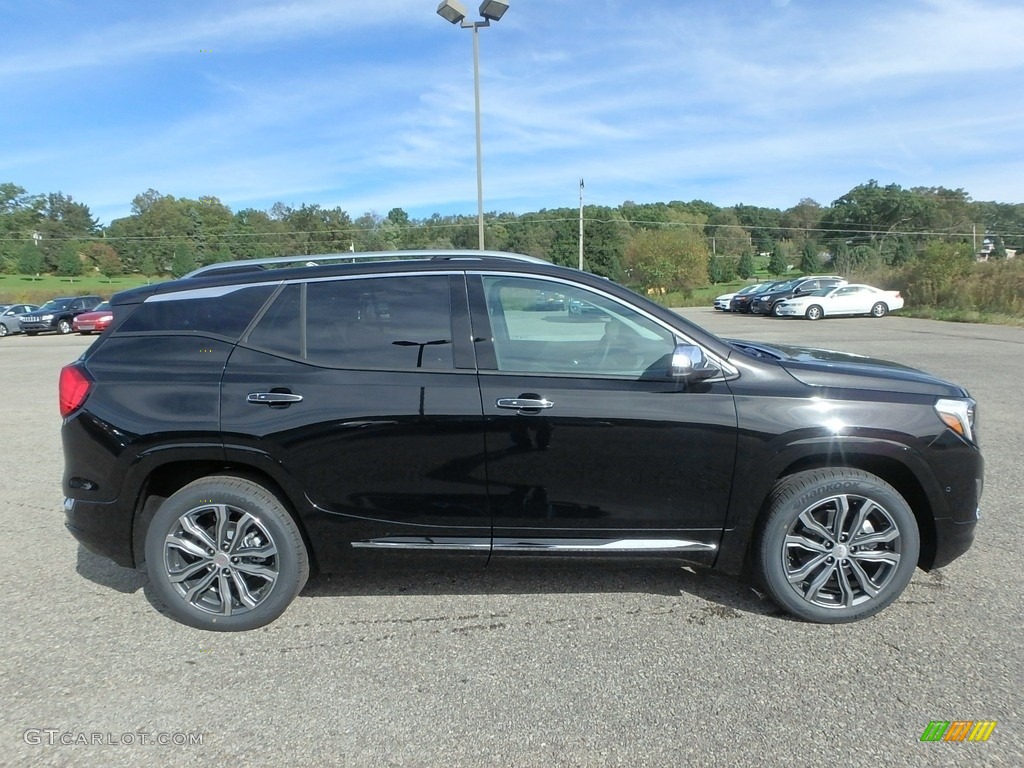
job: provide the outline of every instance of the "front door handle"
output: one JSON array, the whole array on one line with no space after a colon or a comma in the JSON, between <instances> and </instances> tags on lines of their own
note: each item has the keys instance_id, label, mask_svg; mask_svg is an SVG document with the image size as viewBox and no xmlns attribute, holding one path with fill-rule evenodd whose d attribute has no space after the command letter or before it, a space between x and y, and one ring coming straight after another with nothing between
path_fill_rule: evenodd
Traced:
<instances>
[{"instance_id":1,"label":"front door handle","mask_svg":"<svg viewBox=\"0 0 1024 768\"><path fill-rule=\"evenodd\" d=\"M553 407L554 403L544 398L532 398L521 397L517 398L499 398L496 402L497 407L502 408L519 410L540 409L545 409Z\"/></svg>"},{"instance_id":2,"label":"front door handle","mask_svg":"<svg viewBox=\"0 0 1024 768\"><path fill-rule=\"evenodd\" d=\"M248 394L247 399L248 403L263 404L271 406L280 406L303 401L303 396L285 392L257 392Z\"/></svg>"}]
</instances>

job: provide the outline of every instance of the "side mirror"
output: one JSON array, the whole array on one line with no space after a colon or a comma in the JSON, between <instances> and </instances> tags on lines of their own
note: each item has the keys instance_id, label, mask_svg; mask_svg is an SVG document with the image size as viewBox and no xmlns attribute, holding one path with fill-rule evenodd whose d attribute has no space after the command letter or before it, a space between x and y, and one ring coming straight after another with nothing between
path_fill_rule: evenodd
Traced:
<instances>
[{"instance_id":1,"label":"side mirror","mask_svg":"<svg viewBox=\"0 0 1024 768\"><path fill-rule=\"evenodd\" d=\"M703 380L717 375L720 371L708 361L701 348L695 345L684 343L676 344L672 357L670 373L673 378L688 380Z\"/></svg>"}]
</instances>

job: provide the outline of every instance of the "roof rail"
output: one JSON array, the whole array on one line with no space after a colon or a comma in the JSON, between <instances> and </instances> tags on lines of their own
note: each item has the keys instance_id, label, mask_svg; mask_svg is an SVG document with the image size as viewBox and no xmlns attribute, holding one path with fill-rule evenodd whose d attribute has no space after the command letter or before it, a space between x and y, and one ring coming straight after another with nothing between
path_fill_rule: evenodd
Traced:
<instances>
[{"instance_id":1,"label":"roof rail","mask_svg":"<svg viewBox=\"0 0 1024 768\"><path fill-rule=\"evenodd\" d=\"M310 266L331 263L356 263L362 261L420 261L447 260L451 261L493 259L500 259L543 264L551 263L536 257L520 254L497 251L465 250L406 250L400 251L366 252L345 252L326 254L287 256L222 262L201 267L185 275L183 279L210 276L216 274L230 274L264 270L272 267L289 265Z\"/></svg>"}]
</instances>

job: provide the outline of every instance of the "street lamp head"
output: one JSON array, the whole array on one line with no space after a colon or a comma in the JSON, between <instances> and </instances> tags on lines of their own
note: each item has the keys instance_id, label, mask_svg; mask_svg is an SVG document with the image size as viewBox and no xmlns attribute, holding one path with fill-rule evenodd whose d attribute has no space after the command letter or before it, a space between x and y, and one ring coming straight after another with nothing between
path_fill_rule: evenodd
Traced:
<instances>
[{"instance_id":1,"label":"street lamp head","mask_svg":"<svg viewBox=\"0 0 1024 768\"><path fill-rule=\"evenodd\" d=\"M489 21L498 21L508 9L508 4L499 0L484 0L479 7L479 11L480 15Z\"/></svg>"},{"instance_id":2,"label":"street lamp head","mask_svg":"<svg viewBox=\"0 0 1024 768\"><path fill-rule=\"evenodd\" d=\"M437 8L437 14L446 20L453 24L460 24L466 15L466 11L463 5L455 0L443 0Z\"/></svg>"}]
</instances>

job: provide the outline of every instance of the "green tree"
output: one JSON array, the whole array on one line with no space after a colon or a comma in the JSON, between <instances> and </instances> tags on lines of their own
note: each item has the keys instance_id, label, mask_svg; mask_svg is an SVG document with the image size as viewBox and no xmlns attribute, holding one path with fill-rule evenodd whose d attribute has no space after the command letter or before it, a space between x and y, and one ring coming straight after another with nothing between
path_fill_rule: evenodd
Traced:
<instances>
[{"instance_id":1,"label":"green tree","mask_svg":"<svg viewBox=\"0 0 1024 768\"><path fill-rule=\"evenodd\" d=\"M707 281L707 267L710 254L702 231L692 227L674 228L646 229L635 234L627 244L624 257L626 273L631 284L660 293L672 291L692 292L693 288Z\"/></svg>"},{"instance_id":2,"label":"green tree","mask_svg":"<svg viewBox=\"0 0 1024 768\"><path fill-rule=\"evenodd\" d=\"M785 230L785 238L798 242L815 238L820 227L824 211L821 205L811 198L803 198L797 205L783 212L780 223Z\"/></svg>"},{"instance_id":3,"label":"green tree","mask_svg":"<svg viewBox=\"0 0 1024 768\"><path fill-rule=\"evenodd\" d=\"M729 257L710 255L708 265L708 280L713 284L728 282L736 278L736 274L737 260Z\"/></svg>"},{"instance_id":4,"label":"green tree","mask_svg":"<svg viewBox=\"0 0 1024 768\"><path fill-rule=\"evenodd\" d=\"M85 251L87 258L92 262L99 273L108 278L108 282L114 277L123 274L123 265L117 251L107 243L99 242L93 242L86 246Z\"/></svg>"},{"instance_id":5,"label":"green tree","mask_svg":"<svg viewBox=\"0 0 1024 768\"><path fill-rule=\"evenodd\" d=\"M909 238L905 237L899 237L896 241L893 247L889 253L888 262L893 266L899 267L909 263L913 260L914 254Z\"/></svg>"},{"instance_id":6,"label":"green tree","mask_svg":"<svg viewBox=\"0 0 1024 768\"><path fill-rule=\"evenodd\" d=\"M171 268L172 277L179 278L190 272L196 268L197 264L195 255L187 245L180 243L174 247Z\"/></svg>"},{"instance_id":7,"label":"green tree","mask_svg":"<svg viewBox=\"0 0 1024 768\"><path fill-rule=\"evenodd\" d=\"M782 212L776 209L740 204L733 207L741 226L750 231L756 252L763 254L772 252L777 241L783 239L784 235L782 228Z\"/></svg>"},{"instance_id":8,"label":"green tree","mask_svg":"<svg viewBox=\"0 0 1024 768\"><path fill-rule=\"evenodd\" d=\"M787 255L779 243L773 250L770 257L767 268L769 273L775 276L780 276L786 273L789 267Z\"/></svg>"},{"instance_id":9,"label":"green tree","mask_svg":"<svg viewBox=\"0 0 1024 768\"><path fill-rule=\"evenodd\" d=\"M877 249L869 245L859 245L851 249L850 254L851 270L857 272L869 272L878 269L882 263L881 254Z\"/></svg>"},{"instance_id":10,"label":"green tree","mask_svg":"<svg viewBox=\"0 0 1024 768\"><path fill-rule=\"evenodd\" d=\"M31 244L26 244L20 250L17 256L17 269L20 274L36 277L42 270L43 264L43 258L42 254L36 246Z\"/></svg>"},{"instance_id":11,"label":"green tree","mask_svg":"<svg viewBox=\"0 0 1024 768\"><path fill-rule=\"evenodd\" d=\"M164 273L157 264L152 254L146 254L142 259L139 268L139 272L148 278L160 276Z\"/></svg>"},{"instance_id":12,"label":"green tree","mask_svg":"<svg viewBox=\"0 0 1024 768\"><path fill-rule=\"evenodd\" d=\"M815 274L820 268L820 259L817 247L813 241L807 240L804 244L801 253L801 257L800 270L805 274Z\"/></svg>"},{"instance_id":13,"label":"green tree","mask_svg":"<svg viewBox=\"0 0 1024 768\"><path fill-rule=\"evenodd\" d=\"M57 262L56 274L60 276L64 276L72 278L80 276L83 271L83 267L78 244L74 242L68 242L61 247Z\"/></svg>"},{"instance_id":14,"label":"green tree","mask_svg":"<svg viewBox=\"0 0 1024 768\"><path fill-rule=\"evenodd\" d=\"M903 188L896 184L881 187L876 180L870 180L867 184L859 185L833 202L823 216L822 227L828 230L835 236L855 245L870 245L877 248L889 237L898 237L902 232L927 230L934 222L931 212L935 209L934 201L923 195Z\"/></svg>"},{"instance_id":15,"label":"green tree","mask_svg":"<svg viewBox=\"0 0 1024 768\"><path fill-rule=\"evenodd\" d=\"M742 252L738 263L737 270L738 276L746 280L754 277L756 270L754 259L752 251L748 248Z\"/></svg>"}]
</instances>

